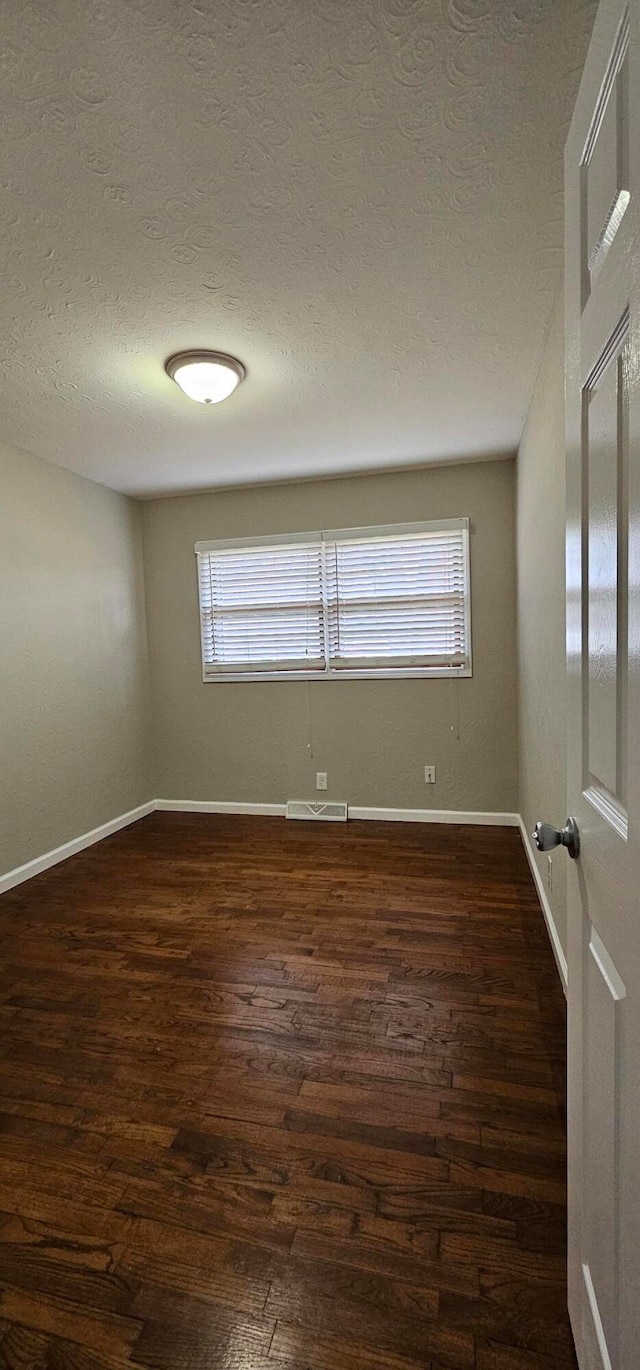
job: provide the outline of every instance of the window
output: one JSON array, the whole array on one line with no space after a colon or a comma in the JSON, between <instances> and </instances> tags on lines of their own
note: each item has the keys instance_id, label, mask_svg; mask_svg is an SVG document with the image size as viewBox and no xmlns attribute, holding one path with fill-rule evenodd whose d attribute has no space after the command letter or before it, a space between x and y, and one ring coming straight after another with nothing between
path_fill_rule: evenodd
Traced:
<instances>
[{"instance_id":1,"label":"window","mask_svg":"<svg viewBox=\"0 0 640 1370\"><path fill-rule=\"evenodd\" d=\"M201 542L195 545L198 563L204 680L404 676L469 676L471 672L469 554L468 518L440 522L322 532L230 542Z\"/></svg>"}]
</instances>

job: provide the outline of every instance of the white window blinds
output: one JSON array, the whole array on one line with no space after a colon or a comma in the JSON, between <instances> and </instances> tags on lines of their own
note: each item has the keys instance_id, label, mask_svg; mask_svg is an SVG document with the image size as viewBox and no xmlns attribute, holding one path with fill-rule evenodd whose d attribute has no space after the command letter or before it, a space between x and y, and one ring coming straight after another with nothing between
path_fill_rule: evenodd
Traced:
<instances>
[{"instance_id":1,"label":"white window blinds","mask_svg":"<svg viewBox=\"0 0 640 1370\"><path fill-rule=\"evenodd\" d=\"M340 675L471 674L468 519L447 522L325 532L253 541L197 544L204 679L312 675L320 678Z\"/></svg>"},{"instance_id":2,"label":"white window blinds","mask_svg":"<svg viewBox=\"0 0 640 1370\"><path fill-rule=\"evenodd\" d=\"M205 673L305 670L323 670L325 662L324 615L320 540L279 545L213 549L199 554L201 622Z\"/></svg>"},{"instance_id":3,"label":"white window blinds","mask_svg":"<svg viewBox=\"0 0 640 1370\"><path fill-rule=\"evenodd\" d=\"M356 668L361 665L399 667L429 666L447 668L464 666L467 657L466 610L466 550L462 527L404 534L348 537L339 533L327 543L330 619L331 663L338 669Z\"/></svg>"}]
</instances>

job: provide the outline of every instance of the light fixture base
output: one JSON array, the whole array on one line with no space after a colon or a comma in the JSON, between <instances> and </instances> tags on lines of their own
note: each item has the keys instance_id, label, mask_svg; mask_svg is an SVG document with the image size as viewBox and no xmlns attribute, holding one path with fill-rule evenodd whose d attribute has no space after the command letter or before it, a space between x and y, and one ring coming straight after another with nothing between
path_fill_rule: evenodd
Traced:
<instances>
[{"instance_id":1,"label":"light fixture base","mask_svg":"<svg viewBox=\"0 0 640 1370\"><path fill-rule=\"evenodd\" d=\"M201 403L210 404L220 402L234 391L246 376L246 368L238 359L228 354L216 351L202 349L179 352L169 357L165 363L165 370L168 375L188 397Z\"/></svg>"}]
</instances>

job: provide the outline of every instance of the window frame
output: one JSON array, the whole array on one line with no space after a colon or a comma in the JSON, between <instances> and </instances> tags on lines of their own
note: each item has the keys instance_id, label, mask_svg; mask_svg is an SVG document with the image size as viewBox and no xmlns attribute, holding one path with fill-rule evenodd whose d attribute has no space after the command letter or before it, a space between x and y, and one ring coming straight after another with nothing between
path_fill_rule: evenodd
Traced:
<instances>
[{"instance_id":1,"label":"window frame","mask_svg":"<svg viewBox=\"0 0 640 1370\"><path fill-rule=\"evenodd\" d=\"M468 516L400 524L379 525L251 537L198 541L193 550L196 558L202 670L203 683L223 683L286 681L315 681L344 679L450 679L471 678L473 674L471 613L470 521ZM465 639L465 664L458 666L363 667L344 669L331 667L327 649L324 669L308 669L252 670L250 666L240 670L207 669L205 658L205 632L201 593L200 556L213 552L265 548L317 542L323 546L338 541L444 532L452 530L462 530L464 574ZM325 607L325 650L327 645L327 581L323 575L323 592Z\"/></svg>"}]
</instances>

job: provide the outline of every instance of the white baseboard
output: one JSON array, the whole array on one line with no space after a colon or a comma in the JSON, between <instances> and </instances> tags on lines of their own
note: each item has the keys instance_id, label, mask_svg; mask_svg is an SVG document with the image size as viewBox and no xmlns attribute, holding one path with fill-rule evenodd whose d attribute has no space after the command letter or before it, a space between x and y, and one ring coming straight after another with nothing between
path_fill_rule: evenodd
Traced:
<instances>
[{"instance_id":1,"label":"white baseboard","mask_svg":"<svg viewBox=\"0 0 640 1370\"><path fill-rule=\"evenodd\" d=\"M254 803L227 801L202 801L155 799L155 809L159 811L179 812L259 815L260 816L286 816L286 804Z\"/></svg>"},{"instance_id":2,"label":"white baseboard","mask_svg":"<svg viewBox=\"0 0 640 1370\"><path fill-rule=\"evenodd\" d=\"M518 822L525 851L529 864L547 928L548 933L554 955L566 996L568 987L568 966L567 961L546 892L542 878L535 856L531 840L523 819L520 814Z\"/></svg>"},{"instance_id":3,"label":"white baseboard","mask_svg":"<svg viewBox=\"0 0 640 1370\"><path fill-rule=\"evenodd\" d=\"M349 819L445 824L519 827L519 815L515 813L501 812L435 810L427 809L403 809L354 806L349 805Z\"/></svg>"},{"instance_id":4,"label":"white baseboard","mask_svg":"<svg viewBox=\"0 0 640 1370\"><path fill-rule=\"evenodd\" d=\"M154 811L156 806L153 800L107 822L92 830L0 876L0 894L6 892L22 882L26 881L123 828Z\"/></svg>"},{"instance_id":5,"label":"white baseboard","mask_svg":"<svg viewBox=\"0 0 640 1370\"><path fill-rule=\"evenodd\" d=\"M515 813L483 812L479 811L445 811L424 809L404 809L354 806L349 805L348 813L349 819L408 822L511 826L519 826L519 815ZM286 804L249 803L228 801L201 801L156 799L155 804L157 810L165 811L262 815L267 816L286 816Z\"/></svg>"}]
</instances>

